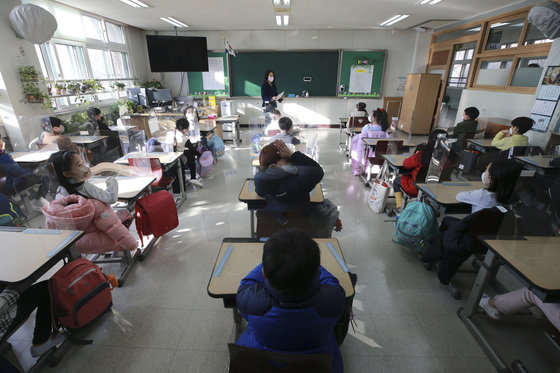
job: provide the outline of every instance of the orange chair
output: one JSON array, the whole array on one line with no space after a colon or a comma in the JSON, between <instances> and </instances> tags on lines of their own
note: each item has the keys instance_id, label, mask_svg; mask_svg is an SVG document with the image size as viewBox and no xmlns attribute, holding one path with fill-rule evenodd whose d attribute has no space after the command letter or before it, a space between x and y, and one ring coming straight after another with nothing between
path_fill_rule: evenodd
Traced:
<instances>
[{"instance_id":1,"label":"orange chair","mask_svg":"<svg viewBox=\"0 0 560 373\"><path fill-rule=\"evenodd\" d=\"M129 158L128 161L130 166L135 167L134 174L138 176L153 176L157 179L152 183L152 187L157 188L168 189L175 179L175 177L167 176L163 174L163 169L159 159L157 158Z\"/></svg>"}]
</instances>

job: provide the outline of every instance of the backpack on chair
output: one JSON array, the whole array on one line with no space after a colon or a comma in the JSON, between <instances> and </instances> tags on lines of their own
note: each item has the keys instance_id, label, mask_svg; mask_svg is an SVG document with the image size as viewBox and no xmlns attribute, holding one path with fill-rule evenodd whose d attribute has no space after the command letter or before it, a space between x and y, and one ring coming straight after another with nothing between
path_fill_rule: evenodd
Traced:
<instances>
[{"instance_id":1,"label":"backpack on chair","mask_svg":"<svg viewBox=\"0 0 560 373\"><path fill-rule=\"evenodd\" d=\"M439 229L436 214L432 207L422 202L415 201L406 205L406 207L400 215L394 225L394 230L392 238L392 242L411 248L421 253L429 243L429 239L434 235L437 234Z\"/></svg>"},{"instance_id":2,"label":"backpack on chair","mask_svg":"<svg viewBox=\"0 0 560 373\"><path fill-rule=\"evenodd\" d=\"M135 205L135 214L137 231L143 247L143 235L148 235L152 234L155 237L159 237L172 230L178 226L178 216L174 198L169 192L163 190L148 195L138 200Z\"/></svg>"}]
</instances>

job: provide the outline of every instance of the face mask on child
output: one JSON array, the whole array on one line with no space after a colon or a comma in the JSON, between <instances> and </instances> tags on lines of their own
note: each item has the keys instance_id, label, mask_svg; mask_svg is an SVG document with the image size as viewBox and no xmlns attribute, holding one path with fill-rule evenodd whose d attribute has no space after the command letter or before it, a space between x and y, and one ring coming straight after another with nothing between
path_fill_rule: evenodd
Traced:
<instances>
[{"instance_id":1,"label":"face mask on child","mask_svg":"<svg viewBox=\"0 0 560 373\"><path fill-rule=\"evenodd\" d=\"M512 135L513 135L512 131L512 127L510 127L509 130L509 134Z\"/></svg>"},{"instance_id":2,"label":"face mask on child","mask_svg":"<svg viewBox=\"0 0 560 373\"><path fill-rule=\"evenodd\" d=\"M486 171L484 171L481 175L481 180L484 185L488 185L491 183L487 183L485 179L486 179Z\"/></svg>"},{"instance_id":3,"label":"face mask on child","mask_svg":"<svg viewBox=\"0 0 560 373\"><path fill-rule=\"evenodd\" d=\"M59 128L59 134L60 134L64 133L65 129L64 125L60 125Z\"/></svg>"}]
</instances>

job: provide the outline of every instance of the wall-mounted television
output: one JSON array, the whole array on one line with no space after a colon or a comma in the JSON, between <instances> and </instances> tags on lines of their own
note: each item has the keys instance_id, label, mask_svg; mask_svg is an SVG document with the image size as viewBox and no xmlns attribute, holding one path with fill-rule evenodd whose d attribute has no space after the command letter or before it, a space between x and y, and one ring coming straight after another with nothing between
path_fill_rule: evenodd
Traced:
<instances>
[{"instance_id":1,"label":"wall-mounted television","mask_svg":"<svg viewBox=\"0 0 560 373\"><path fill-rule=\"evenodd\" d=\"M208 54L206 37L165 36L153 35L147 35L146 38L151 71L154 72L178 72L201 71L208 71Z\"/></svg>"}]
</instances>

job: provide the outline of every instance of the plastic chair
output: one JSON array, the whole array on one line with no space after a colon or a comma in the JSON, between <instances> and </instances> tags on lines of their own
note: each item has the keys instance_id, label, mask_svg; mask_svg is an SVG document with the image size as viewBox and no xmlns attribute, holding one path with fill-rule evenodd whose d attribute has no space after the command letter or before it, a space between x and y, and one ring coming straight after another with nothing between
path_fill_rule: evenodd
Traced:
<instances>
[{"instance_id":1,"label":"plastic chair","mask_svg":"<svg viewBox=\"0 0 560 373\"><path fill-rule=\"evenodd\" d=\"M152 183L152 187L157 188L168 189L171 185L175 179L175 177L167 176L163 175L163 168L158 158L129 158L128 161L130 166L135 167L134 172L138 176L153 176L157 179Z\"/></svg>"},{"instance_id":2,"label":"plastic chair","mask_svg":"<svg viewBox=\"0 0 560 373\"><path fill-rule=\"evenodd\" d=\"M375 151L373 157L368 157L369 164L368 167L366 182L369 182L372 172L372 166L377 166L381 171L381 167L386 160L381 155L390 154L399 154L401 151L403 140L382 139L384 140L378 140L375 146Z\"/></svg>"},{"instance_id":3,"label":"plastic chair","mask_svg":"<svg viewBox=\"0 0 560 373\"><path fill-rule=\"evenodd\" d=\"M324 373L331 372L332 356L325 354L309 354L285 353L263 350L258 350L230 343L229 342L228 347L230 358L229 373L275 373L279 372L302 373L307 373L311 372L318 373Z\"/></svg>"}]
</instances>

